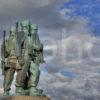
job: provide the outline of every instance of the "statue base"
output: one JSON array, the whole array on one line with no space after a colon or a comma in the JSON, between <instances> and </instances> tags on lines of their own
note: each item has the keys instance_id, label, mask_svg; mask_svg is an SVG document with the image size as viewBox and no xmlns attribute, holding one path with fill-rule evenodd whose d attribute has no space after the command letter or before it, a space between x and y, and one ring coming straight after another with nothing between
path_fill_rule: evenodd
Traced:
<instances>
[{"instance_id":1,"label":"statue base","mask_svg":"<svg viewBox=\"0 0 100 100\"><path fill-rule=\"evenodd\" d=\"M2 100L52 100L48 97L38 96L12 96L10 97L0 99Z\"/></svg>"}]
</instances>

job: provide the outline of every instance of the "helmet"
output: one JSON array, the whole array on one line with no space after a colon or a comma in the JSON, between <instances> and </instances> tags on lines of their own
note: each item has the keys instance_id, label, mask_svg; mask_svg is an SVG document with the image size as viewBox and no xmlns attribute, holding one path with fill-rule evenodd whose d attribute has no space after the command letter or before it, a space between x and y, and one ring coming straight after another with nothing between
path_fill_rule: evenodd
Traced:
<instances>
[{"instance_id":1,"label":"helmet","mask_svg":"<svg viewBox=\"0 0 100 100\"><path fill-rule=\"evenodd\" d=\"M25 27L29 25L30 21L28 20L24 20L26 21L23 21L20 23L21 27Z\"/></svg>"},{"instance_id":2,"label":"helmet","mask_svg":"<svg viewBox=\"0 0 100 100\"><path fill-rule=\"evenodd\" d=\"M16 29L13 25L13 27L11 27L10 31L10 35L15 35L16 33Z\"/></svg>"},{"instance_id":3,"label":"helmet","mask_svg":"<svg viewBox=\"0 0 100 100\"><path fill-rule=\"evenodd\" d=\"M31 32L32 34L36 34L38 29L38 26L36 24L32 24L31 27Z\"/></svg>"},{"instance_id":4,"label":"helmet","mask_svg":"<svg viewBox=\"0 0 100 100\"><path fill-rule=\"evenodd\" d=\"M14 26L12 27L11 27L10 31L11 33L15 33L16 32L16 28Z\"/></svg>"},{"instance_id":5,"label":"helmet","mask_svg":"<svg viewBox=\"0 0 100 100\"><path fill-rule=\"evenodd\" d=\"M39 27L35 24L32 24L31 26L32 30L37 30L38 28Z\"/></svg>"}]
</instances>

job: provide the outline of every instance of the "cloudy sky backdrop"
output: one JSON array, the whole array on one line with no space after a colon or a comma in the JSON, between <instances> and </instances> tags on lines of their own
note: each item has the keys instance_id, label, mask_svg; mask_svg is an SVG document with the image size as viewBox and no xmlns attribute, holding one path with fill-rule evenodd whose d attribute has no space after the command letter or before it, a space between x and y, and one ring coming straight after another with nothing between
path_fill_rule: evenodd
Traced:
<instances>
[{"instance_id":1,"label":"cloudy sky backdrop","mask_svg":"<svg viewBox=\"0 0 100 100\"><path fill-rule=\"evenodd\" d=\"M99 97L100 89L100 44L99 46L100 40L100 36L99 38L100 33L99 29L100 23L99 24L100 14L100 7L99 5L100 1L98 0L45 0L0 0L0 39L2 42L2 35L3 35L2 31L5 29L7 30L7 34L9 34L9 30L11 26L15 24L16 21L20 21L28 19L32 21L34 23L38 24L39 28L39 34L40 38L44 45L44 54L46 62L46 63L40 66L41 74L40 82L39 83L39 87L44 89L44 93L45 93L53 99L51 100L100 100L100 95ZM0 73L0 93L2 97L3 88L2 90L2 87L3 77ZM14 87L14 83L13 83L12 87ZM15 90L12 88L12 92Z\"/></svg>"}]
</instances>

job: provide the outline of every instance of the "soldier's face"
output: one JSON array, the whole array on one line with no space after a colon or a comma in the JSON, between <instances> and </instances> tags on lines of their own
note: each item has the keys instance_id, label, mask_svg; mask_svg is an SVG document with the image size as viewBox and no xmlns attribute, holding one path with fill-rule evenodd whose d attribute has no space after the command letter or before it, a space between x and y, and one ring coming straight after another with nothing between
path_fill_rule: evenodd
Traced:
<instances>
[{"instance_id":1,"label":"soldier's face","mask_svg":"<svg viewBox=\"0 0 100 100\"><path fill-rule=\"evenodd\" d=\"M15 35L11 35L12 38L15 38Z\"/></svg>"},{"instance_id":2,"label":"soldier's face","mask_svg":"<svg viewBox=\"0 0 100 100\"><path fill-rule=\"evenodd\" d=\"M26 34L27 33L29 29L28 26L23 26L23 30Z\"/></svg>"},{"instance_id":3,"label":"soldier's face","mask_svg":"<svg viewBox=\"0 0 100 100\"><path fill-rule=\"evenodd\" d=\"M11 32L10 37L15 37L15 32Z\"/></svg>"},{"instance_id":4,"label":"soldier's face","mask_svg":"<svg viewBox=\"0 0 100 100\"><path fill-rule=\"evenodd\" d=\"M14 35L10 35L10 39L12 40L16 37Z\"/></svg>"},{"instance_id":5,"label":"soldier's face","mask_svg":"<svg viewBox=\"0 0 100 100\"><path fill-rule=\"evenodd\" d=\"M33 29L35 30L32 30L32 34L36 34L37 33L37 29Z\"/></svg>"}]
</instances>

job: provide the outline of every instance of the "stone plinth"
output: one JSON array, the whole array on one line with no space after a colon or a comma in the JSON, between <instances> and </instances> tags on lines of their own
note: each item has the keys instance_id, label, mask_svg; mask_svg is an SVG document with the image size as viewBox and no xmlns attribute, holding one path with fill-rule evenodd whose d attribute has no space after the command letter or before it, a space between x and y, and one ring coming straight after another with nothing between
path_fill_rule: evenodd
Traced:
<instances>
[{"instance_id":1,"label":"stone plinth","mask_svg":"<svg viewBox=\"0 0 100 100\"><path fill-rule=\"evenodd\" d=\"M0 100L52 100L48 97L36 96L13 96L11 97L3 98Z\"/></svg>"}]
</instances>

